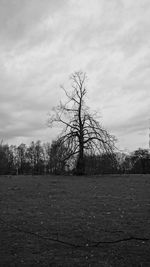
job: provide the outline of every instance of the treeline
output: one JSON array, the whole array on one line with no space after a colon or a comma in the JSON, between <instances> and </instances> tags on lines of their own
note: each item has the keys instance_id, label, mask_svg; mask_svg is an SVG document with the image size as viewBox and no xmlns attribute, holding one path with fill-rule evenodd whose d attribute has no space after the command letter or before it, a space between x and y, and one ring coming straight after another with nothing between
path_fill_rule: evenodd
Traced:
<instances>
[{"instance_id":1,"label":"treeline","mask_svg":"<svg viewBox=\"0 0 150 267\"><path fill-rule=\"evenodd\" d=\"M60 147L58 141L54 141L50 144L51 143L41 143L41 141L36 141L35 143L33 140L29 146L23 143L18 146L14 145L3 144L1 141L0 148L0 174L16 174L14 175L22 174L26 175L27 174L31 174L35 175L42 174L58 174L62 173L67 172L68 168L69 168L65 159L64 160L65 151L65 147Z\"/></svg>"},{"instance_id":2,"label":"treeline","mask_svg":"<svg viewBox=\"0 0 150 267\"><path fill-rule=\"evenodd\" d=\"M75 174L75 166L76 158L72 157L69 157L67 148L64 146L60 146L59 141L54 141L51 143L41 143L41 141L33 142L28 146L25 144L21 144L18 146L0 143L0 175L26 175L30 174L34 175L53 174ZM129 154L119 153L115 153L112 155L108 155L104 153L101 155L85 155L85 174L95 174L130 173L150 173L150 154L148 150L144 149L139 149Z\"/></svg>"}]
</instances>

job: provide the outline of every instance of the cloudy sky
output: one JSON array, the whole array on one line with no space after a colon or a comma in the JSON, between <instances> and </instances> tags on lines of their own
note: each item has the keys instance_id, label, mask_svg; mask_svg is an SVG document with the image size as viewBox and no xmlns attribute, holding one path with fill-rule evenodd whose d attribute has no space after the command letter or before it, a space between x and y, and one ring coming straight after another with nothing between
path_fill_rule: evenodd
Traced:
<instances>
[{"instance_id":1,"label":"cloudy sky","mask_svg":"<svg viewBox=\"0 0 150 267\"><path fill-rule=\"evenodd\" d=\"M58 129L49 129L46 124L48 113L55 104L63 97L59 84L68 84L68 76L75 71L81 70L87 73L88 79L88 104L93 109L100 109L103 125L118 138L118 148L131 150L139 147L148 148L148 132L150 113L150 0L144 0L21 0L0 0L0 125L0 139L11 144L28 143L32 140L50 141L58 134Z\"/></svg>"}]
</instances>

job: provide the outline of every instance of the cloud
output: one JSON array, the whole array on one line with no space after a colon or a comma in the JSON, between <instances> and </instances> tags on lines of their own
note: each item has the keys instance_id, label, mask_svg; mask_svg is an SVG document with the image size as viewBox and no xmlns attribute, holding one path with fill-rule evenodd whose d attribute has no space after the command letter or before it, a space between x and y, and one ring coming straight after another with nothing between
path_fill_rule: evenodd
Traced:
<instances>
[{"instance_id":1,"label":"cloud","mask_svg":"<svg viewBox=\"0 0 150 267\"><path fill-rule=\"evenodd\" d=\"M11 1L5 0L0 0L0 51L1 55L0 62L0 138L4 138L7 142L29 141L33 139L51 140L59 130L46 129L47 112L64 96L59 86L62 82L68 86L68 76L73 72L80 69L87 72L88 78L88 104L94 109L100 109L103 123L118 136L120 147L130 146L134 135L134 147L142 145L146 146L146 140L144 145L141 136L146 134L144 127L147 127L146 122L149 116L149 105L150 101L149 84L150 54L149 50L150 40L149 26L150 5L149 1L117 0L112 1L96 0L86 0L79 1L71 0L43 1L39 0L23 1L15 0Z\"/></svg>"},{"instance_id":2,"label":"cloud","mask_svg":"<svg viewBox=\"0 0 150 267\"><path fill-rule=\"evenodd\" d=\"M19 41L24 40L30 36L31 38L31 33L35 30L37 26L43 19L49 15L53 14L59 10L65 5L66 1L60 0L52 1L46 0L42 1L38 0L30 0L29 2L24 0L23 1L17 0L11 0L13 1L5 0L0 0L0 29L1 35L3 39L3 42L9 46L14 45Z\"/></svg>"}]
</instances>

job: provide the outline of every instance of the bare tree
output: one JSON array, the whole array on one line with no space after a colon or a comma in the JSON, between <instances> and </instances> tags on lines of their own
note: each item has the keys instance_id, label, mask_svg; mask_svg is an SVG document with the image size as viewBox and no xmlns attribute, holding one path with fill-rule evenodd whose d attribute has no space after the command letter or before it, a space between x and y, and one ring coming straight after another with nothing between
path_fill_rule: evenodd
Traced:
<instances>
[{"instance_id":1,"label":"bare tree","mask_svg":"<svg viewBox=\"0 0 150 267\"><path fill-rule=\"evenodd\" d=\"M68 159L76 154L76 174L80 175L84 174L85 169L85 165L84 156L90 153L99 154L103 153L112 154L114 147L115 140L114 136L110 135L102 126L97 119L97 114L90 112L88 108L85 103L85 99L87 91L86 88L86 82L87 78L85 73L81 72L75 72L70 78L72 83L71 86L71 91L66 90L63 86L61 86L65 93L67 100L65 103L60 102L60 103L57 107L53 108L53 110L50 114L48 123L51 128L55 123L61 123L64 127L59 139L68 149Z\"/></svg>"}]
</instances>

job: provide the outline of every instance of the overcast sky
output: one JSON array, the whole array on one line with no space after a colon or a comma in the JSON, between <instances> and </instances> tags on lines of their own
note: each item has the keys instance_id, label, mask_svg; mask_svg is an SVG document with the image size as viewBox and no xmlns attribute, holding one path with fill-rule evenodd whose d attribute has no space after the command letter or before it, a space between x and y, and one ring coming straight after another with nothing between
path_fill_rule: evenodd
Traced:
<instances>
[{"instance_id":1,"label":"overcast sky","mask_svg":"<svg viewBox=\"0 0 150 267\"><path fill-rule=\"evenodd\" d=\"M105 127L118 138L118 148L131 150L139 147L148 148L148 130L150 114L150 0L144 0L0 0L0 139L11 144L28 143L32 140L52 141L55 137L59 129L51 129L47 127L46 123L50 109L57 104L62 95L59 84L68 84L68 77L75 71L81 70L87 73L88 79L88 104L93 109L99 109L102 117L102 122Z\"/></svg>"}]
</instances>

